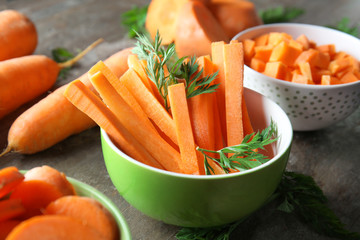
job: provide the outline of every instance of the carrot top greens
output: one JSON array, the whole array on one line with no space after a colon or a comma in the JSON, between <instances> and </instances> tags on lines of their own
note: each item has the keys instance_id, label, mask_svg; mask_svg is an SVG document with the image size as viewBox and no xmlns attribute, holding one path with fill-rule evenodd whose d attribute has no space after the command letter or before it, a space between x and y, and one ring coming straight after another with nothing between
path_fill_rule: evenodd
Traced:
<instances>
[{"instance_id":1,"label":"carrot top greens","mask_svg":"<svg viewBox=\"0 0 360 240\"><path fill-rule=\"evenodd\" d=\"M189 61L185 61L188 57L183 57L179 59L176 59L175 45L172 43L166 48L161 45L161 39L158 32L153 43L144 35L138 34L136 46L133 50L133 53L137 54L140 59L145 59L147 62L146 72L150 80L154 82L160 94L164 100L166 110L169 110L169 104L167 99L168 93L168 86L179 83L178 79L185 79L185 85L187 98L193 97L200 94L214 92L219 85L211 85L211 82L217 77L217 72L208 76L202 77L201 76L203 69L200 70L195 57L192 57Z\"/></svg>"}]
</instances>

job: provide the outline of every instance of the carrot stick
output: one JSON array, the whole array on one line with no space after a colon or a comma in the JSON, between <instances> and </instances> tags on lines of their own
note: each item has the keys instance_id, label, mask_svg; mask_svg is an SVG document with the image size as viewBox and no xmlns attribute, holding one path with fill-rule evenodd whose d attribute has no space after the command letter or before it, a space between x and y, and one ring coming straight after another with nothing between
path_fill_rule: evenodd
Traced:
<instances>
[{"instance_id":1,"label":"carrot stick","mask_svg":"<svg viewBox=\"0 0 360 240\"><path fill-rule=\"evenodd\" d=\"M224 45L224 61L225 83L225 97L226 115L227 137L227 142L228 146L232 146L237 145L241 143L244 137L243 126L242 99L243 101L243 66L244 62L243 53L242 43L233 43Z\"/></svg>"},{"instance_id":2,"label":"carrot stick","mask_svg":"<svg viewBox=\"0 0 360 240\"><path fill-rule=\"evenodd\" d=\"M27 180L29 181L24 181L19 184L14 190L10 196L10 199L20 199L23 205L26 210L24 214L20 215L21 219L26 219L41 214L41 209L43 209L51 202L63 196L61 192L54 186L44 181L38 180Z\"/></svg>"},{"instance_id":3,"label":"carrot stick","mask_svg":"<svg viewBox=\"0 0 360 240\"><path fill-rule=\"evenodd\" d=\"M9 220L22 214L25 212L25 209L23 205L22 204L20 199L6 199L0 201L0 222L7 220Z\"/></svg>"},{"instance_id":4,"label":"carrot stick","mask_svg":"<svg viewBox=\"0 0 360 240\"><path fill-rule=\"evenodd\" d=\"M35 50L38 42L37 30L34 24L28 17L21 13L17 11L13 10L4 10L0 12L0 61L32 54Z\"/></svg>"},{"instance_id":5,"label":"carrot stick","mask_svg":"<svg viewBox=\"0 0 360 240\"><path fill-rule=\"evenodd\" d=\"M114 86L114 85L119 87L116 90L117 92L129 106L131 106L133 111L145 122L149 122L145 125L152 126L154 126L152 124L143 110L130 91L123 85L122 84L118 84L120 80L119 79L113 72L104 62L100 61L94 65L88 72L90 76L95 74L100 71L106 78L110 84Z\"/></svg>"},{"instance_id":6,"label":"carrot stick","mask_svg":"<svg viewBox=\"0 0 360 240\"><path fill-rule=\"evenodd\" d=\"M198 1L189 1L182 6L179 14L176 29L175 41L176 47L176 51L179 57L190 56L194 55L199 56L206 55L211 53L211 43L218 41L223 41L227 42L229 39L221 26L207 7L202 3Z\"/></svg>"},{"instance_id":7,"label":"carrot stick","mask_svg":"<svg viewBox=\"0 0 360 240\"><path fill-rule=\"evenodd\" d=\"M197 157L196 147L193 134L187 103L186 96L185 87L183 83L179 83L168 87L168 92L169 96L170 106L172 110L173 118L175 123L177 136L178 140L178 144L180 149L181 159L181 168L183 173L190 174L200 174L199 163Z\"/></svg>"},{"instance_id":8,"label":"carrot stick","mask_svg":"<svg viewBox=\"0 0 360 240\"><path fill-rule=\"evenodd\" d=\"M76 219L68 216L56 215L44 215L40 216L37 216L22 222L13 229L10 233L6 239L9 240L30 240L35 239L39 240L54 239L81 240L79 239L94 240L107 240L98 232L87 224Z\"/></svg>"},{"instance_id":9,"label":"carrot stick","mask_svg":"<svg viewBox=\"0 0 360 240\"><path fill-rule=\"evenodd\" d=\"M22 105L34 99L49 90L54 84L61 69L71 66L85 54L98 44L101 41L97 41L91 45L91 47L85 50L67 62L61 63L57 63L53 60L45 56L39 55L33 55L20 57L7 60L0 62L0 85L1 83L0 94L1 98L0 105L0 119L9 113L13 111Z\"/></svg>"},{"instance_id":10,"label":"carrot stick","mask_svg":"<svg viewBox=\"0 0 360 240\"><path fill-rule=\"evenodd\" d=\"M24 177L24 175L18 171L19 170L15 167L11 166L12 167L7 167L0 170L0 199L10 193L17 185L23 181Z\"/></svg>"},{"instance_id":11,"label":"carrot stick","mask_svg":"<svg viewBox=\"0 0 360 240\"><path fill-rule=\"evenodd\" d=\"M243 122L243 128L244 134L245 136L254 132L250 118L248 112L244 96L243 94L242 102L242 106Z\"/></svg>"},{"instance_id":12,"label":"carrot stick","mask_svg":"<svg viewBox=\"0 0 360 240\"><path fill-rule=\"evenodd\" d=\"M79 80L76 80L69 84L64 93L65 97L80 110L82 111L95 121L97 124L107 132L117 146L121 148L125 153L141 162L157 168L162 168L160 164L146 151L126 129L116 117L100 99L88 88Z\"/></svg>"},{"instance_id":13,"label":"carrot stick","mask_svg":"<svg viewBox=\"0 0 360 240\"><path fill-rule=\"evenodd\" d=\"M169 114L165 109L144 85L135 72L130 68L120 79L120 83L114 86L116 90L120 84L124 84L133 95L142 108L149 118L153 120L153 121L173 142L177 144L177 137L175 129L175 125L173 120Z\"/></svg>"},{"instance_id":14,"label":"carrot stick","mask_svg":"<svg viewBox=\"0 0 360 240\"><path fill-rule=\"evenodd\" d=\"M35 167L31 169L27 172L25 174L25 181L34 180L38 180L46 182L52 185L58 189L64 196L67 195L77 195L73 186L67 179L64 173L61 172L49 166L44 165L44 166L39 167Z\"/></svg>"},{"instance_id":15,"label":"carrot stick","mask_svg":"<svg viewBox=\"0 0 360 240\"><path fill-rule=\"evenodd\" d=\"M166 170L176 172L180 171L178 164L180 161L180 154L163 139L160 136L149 120L140 118L116 91L102 73L99 72L89 78L105 103L128 131Z\"/></svg>"},{"instance_id":16,"label":"carrot stick","mask_svg":"<svg viewBox=\"0 0 360 240\"><path fill-rule=\"evenodd\" d=\"M219 86L216 92L217 106L218 111L220 120L221 132L224 141L226 146L227 137L226 132L227 134L226 128L226 124L225 103L225 82L224 61L224 47L225 43L223 42L214 42L211 46L211 50L212 62L214 63L216 71L218 71L218 75L216 79L215 80L215 84L219 84Z\"/></svg>"},{"instance_id":17,"label":"carrot stick","mask_svg":"<svg viewBox=\"0 0 360 240\"><path fill-rule=\"evenodd\" d=\"M72 217L77 219L94 229L98 232L106 239L112 240L119 239L119 232L116 221L109 211L100 203L97 201L88 197L74 196L65 196L54 201L47 206L44 212L45 215L62 215Z\"/></svg>"},{"instance_id":18,"label":"carrot stick","mask_svg":"<svg viewBox=\"0 0 360 240\"><path fill-rule=\"evenodd\" d=\"M192 97L187 100L188 104L189 113L194 137L196 143L199 147L204 149L215 150L215 139L214 110L213 105L214 93L206 93L208 94L203 94ZM199 69L203 69L202 77L208 76L214 72L213 65L209 57L202 56L197 59L199 65ZM200 174L205 174L205 171L203 162L203 158L199 158L199 168Z\"/></svg>"},{"instance_id":19,"label":"carrot stick","mask_svg":"<svg viewBox=\"0 0 360 240\"><path fill-rule=\"evenodd\" d=\"M13 150L25 154L32 154L41 151L50 147L72 135L79 133L96 125L93 120L70 103L63 95L67 85L64 85L56 90L21 114L14 122L11 127L8 134L8 146L0 156L1 156ZM114 72L117 77L127 70L127 57L131 50L129 47L116 53L109 57L104 63ZM86 73L82 75L79 79L89 87L92 87Z\"/></svg>"}]
</instances>

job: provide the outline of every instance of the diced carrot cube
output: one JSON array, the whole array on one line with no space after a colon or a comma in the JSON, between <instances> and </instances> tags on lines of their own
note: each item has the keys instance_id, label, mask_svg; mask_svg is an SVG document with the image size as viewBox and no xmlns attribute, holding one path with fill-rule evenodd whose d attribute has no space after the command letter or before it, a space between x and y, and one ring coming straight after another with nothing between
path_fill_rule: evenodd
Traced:
<instances>
[{"instance_id":1,"label":"diced carrot cube","mask_svg":"<svg viewBox=\"0 0 360 240\"><path fill-rule=\"evenodd\" d=\"M278 79L285 80L287 73L287 66L281 62L267 62L265 66L265 69L263 73L268 76Z\"/></svg>"},{"instance_id":2,"label":"diced carrot cube","mask_svg":"<svg viewBox=\"0 0 360 240\"><path fill-rule=\"evenodd\" d=\"M323 53L325 53L329 54L330 57L334 56L336 52L336 48L334 44L323 44L325 45L320 45L316 47L316 49Z\"/></svg>"},{"instance_id":3,"label":"diced carrot cube","mask_svg":"<svg viewBox=\"0 0 360 240\"><path fill-rule=\"evenodd\" d=\"M314 66L316 62L318 59L319 51L311 48L310 49L302 52L296 59L294 63L294 65L297 65L302 62L309 62L310 66Z\"/></svg>"},{"instance_id":4,"label":"diced carrot cube","mask_svg":"<svg viewBox=\"0 0 360 240\"><path fill-rule=\"evenodd\" d=\"M303 76L305 75L294 73L296 74L293 74L292 78L292 82L296 83L307 84L314 84L313 81L306 76Z\"/></svg>"},{"instance_id":5,"label":"diced carrot cube","mask_svg":"<svg viewBox=\"0 0 360 240\"><path fill-rule=\"evenodd\" d=\"M310 45L310 41L309 40L306 36L307 35L302 34L295 40L302 45L304 50L305 50L309 49Z\"/></svg>"},{"instance_id":6,"label":"diced carrot cube","mask_svg":"<svg viewBox=\"0 0 360 240\"><path fill-rule=\"evenodd\" d=\"M312 82L313 80L312 73L310 65L308 62L301 62L303 63L299 63L299 67L301 75L303 75L310 79Z\"/></svg>"},{"instance_id":7,"label":"diced carrot cube","mask_svg":"<svg viewBox=\"0 0 360 240\"><path fill-rule=\"evenodd\" d=\"M264 46L268 44L268 40L269 34L264 34L259 36L255 38L254 37L255 45L258 46Z\"/></svg>"},{"instance_id":8,"label":"diced carrot cube","mask_svg":"<svg viewBox=\"0 0 360 240\"><path fill-rule=\"evenodd\" d=\"M322 75L321 78L321 85L331 85L331 76L329 75Z\"/></svg>"},{"instance_id":9,"label":"diced carrot cube","mask_svg":"<svg viewBox=\"0 0 360 240\"><path fill-rule=\"evenodd\" d=\"M254 58L255 58L259 59L265 62L269 62L268 61L272 52L273 48L272 46L256 46L255 49L255 53Z\"/></svg>"},{"instance_id":10,"label":"diced carrot cube","mask_svg":"<svg viewBox=\"0 0 360 240\"><path fill-rule=\"evenodd\" d=\"M269 61L271 62L275 62L280 61L286 65L289 66L293 65L294 62L297 57L301 54L301 50L290 45L286 42L284 41L275 46L270 56Z\"/></svg>"},{"instance_id":11,"label":"diced carrot cube","mask_svg":"<svg viewBox=\"0 0 360 240\"><path fill-rule=\"evenodd\" d=\"M284 41L286 42L292 39L292 36L286 33L282 32L271 32L270 34L269 32L268 43L270 45L271 45L275 46Z\"/></svg>"},{"instance_id":12,"label":"diced carrot cube","mask_svg":"<svg viewBox=\"0 0 360 240\"><path fill-rule=\"evenodd\" d=\"M290 40L288 43L289 45L299 50L299 51L303 51L304 50L304 46L300 43L294 40Z\"/></svg>"},{"instance_id":13,"label":"diced carrot cube","mask_svg":"<svg viewBox=\"0 0 360 240\"><path fill-rule=\"evenodd\" d=\"M333 57L333 60L336 60L348 57L349 55L347 53L343 51L338 51L340 52L335 53Z\"/></svg>"},{"instance_id":14,"label":"diced carrot cube","mask_svg":"<svg viewBox=\"0 0 360 240\"><path fill-rule=\"evenodd\" d=\"M349 83L353 82L358 81L358 78L353 74L355 73L349 72L347 73L343 76L340 79L341 82L344 83Z\"/></svg>"},{"instance_id":15,"label":"diced carrot cube","mask_svg":"<svg viewBox=\"0 0 360 240\"><path fill-rule=\"evenodd\" d=\"M322 69L327 69L330 63L330 57L329 53L319 51L319 53L317 59L315 61L314 66L317 67L321 68Z\"/></svg>"},{"instance_id":16,"label":"diced carrot cube","mask_svg":"<svg viewBox=\"0 0 360 240\"><path fill-rule=\"evenodd\" d=\"M255 41L254 41L250 39L246 39L243 41L244 57L245 63L249 63L254 55L255 55Z\"/></svg>"},{"instance_id":17,"label":"diced carrot cube","mask_svg":"<svg viewBox=\"0 0 360 240\"><path fill-rule=\"evenodd\" d=\"M330 70L326 69L312 68L312 73L313 81L316 83L321 83L321 79L323 75L331 75L331 74Z\"/></svg>"},{"instance_id":18,"label":"diced carrot cube","mask_svg":"<svg viewBox=\"0 0 360 240\"><path fill-rule=\"evenodd\" d=\"M265 62L261 60L256 58L252 58L250 63L250 67L256 71L261 72L263 72L265 69Z\"/></svg>"},{"instance_id":19,"label":"diced carrot cube","mask_svg":"<svg viewBox=\"0 0 360 240\"><path fill-rule=\"evenodd\" d=\"M349 67L351 67L351 60L348 58L338 58L340 59L336 59L330 62L329 66L329 70L330 70L332 74L335 74L342 71L343 70Z\"/></svg>"}]
</instances>

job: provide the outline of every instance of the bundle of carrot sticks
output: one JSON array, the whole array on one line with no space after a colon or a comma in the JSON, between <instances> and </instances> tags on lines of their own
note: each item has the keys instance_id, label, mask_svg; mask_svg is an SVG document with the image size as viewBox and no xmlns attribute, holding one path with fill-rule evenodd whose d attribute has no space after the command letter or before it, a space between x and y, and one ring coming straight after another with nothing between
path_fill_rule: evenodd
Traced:
<instances>
[{"instance_id":1,"label":"bundle of carrot sticks","mask_svg":"<svg viewBox=\"0 0 360 240\"><path fill-rule=\"evenodd\" d=\"M132 54L128 55L128 64L129 68L119 79L104 62L100 61L88 71L88 77L97 94L79 80L72 81L65 90L64 95L70 102L96 122L110 137L116 146L128 155L137 160L153 167L179 173L200 175L205 174L203 156L196 150L198 146L205 149L218 150L224 147L240 144L245 136L253 132L243 95L243 44L234 40L229 43L219 42L212 43L212 56L200 56L196 60L201 71L204 76L219 72L213 84L220 84L215 92L202 94L187 99L185 88L185 83L180 80L175 84L168 86L168 98L170 109L166 109L154 82L150 80L147 74L147 62ZM214 162L210 161L211 166L217 175L225 172Z\"/></svg>"}]
</instances>

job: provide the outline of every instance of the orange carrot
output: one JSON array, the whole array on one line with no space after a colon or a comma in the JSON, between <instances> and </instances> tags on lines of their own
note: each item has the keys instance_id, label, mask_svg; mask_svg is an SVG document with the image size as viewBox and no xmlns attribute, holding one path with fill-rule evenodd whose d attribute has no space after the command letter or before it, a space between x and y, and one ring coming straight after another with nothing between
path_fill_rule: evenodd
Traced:
<instances>
[{"instance_id":1,"label":"orange carrot","mask_svg":"<svg viewBox=\"0 0 360 240\"><path fill-rule=\"evenodd\" d=\"M40 167L35 167L31 169L27 172L25 174L25 181L34 180L38 180L46 182L52 185L58 189L64 196L67 195L74 195L76 194L75 190L73 186L67 179L64 173L61 172L51 167L45 165Z\"/></svg>"},{"instance_id":2,"label":"orange carrot","mask_svg":"<svg viewBox=\"0 0 360 240\"><path fill-rule=\"evenodd\" d=\"M66 196L60 198L49 204L46 208L44 212L45 215L62 215L71 217L75 218L79 220L83 223L92 228L98 232L102 235L104 239L112 240L119 239L119 232L116 221L109 211L100 203L97 201L88 197L74 196Z\"/></svg>"},{"instance_id":3,"label":"orange carrot","mask_svg":"<svg viewBox=\"0 0 360 240\"><path fill-rule=\"evenodd\" d=\"M19 170L15 167L11 166L12 167L7 167L0 170L0 198L4 197L5 196L11 192L17 185L23 181L24 177L24 175L18 171Z\"/></svg>"},{"instance_id":4,"label":"orange carrot","mask_svg":"<svg viewBox=\"0 0 360 240\"><path fill-rule=\"evenodd\" d=\"M175 37L176 25L178 18L179 12L181 8L188 0L152 0L149 5L146 19L145 26L151 37L154 39L158 30L162 39L162 44L167 45L174 41Z\"/></svg>"},{"instance_id":5,"label":"orange carrot","mask_svg":"<svg viewBox=\"0 0 360 240\"><path fill-rule=\"evenodd\" d=\"M20 199L6 199L0 201L0 222L7 220L9 220L22 214L25 212L25 209Z\"/></svg>"},{"instance_id":6,"label":"orange carrot","mask_svg":"<svg viewBox=\"0 0 360 240\"><path fill-rule=\"evenodd\" d=\"M70 103L63 95L67 85L64 85L34 105L22 114L15 120L10 129L8 135L8 146L0 156L1 156L13 150L25 154L30 154L38 152L48 148L63 140L71 135L79 133L96 125L90 118ZM105 62L114 73L118 77L124 73L127 69L127 57L130 53L132 49L128 48L116 53L109 57ZM88 86L92 86L85 73L79 79Z\"/></svg>"},{"instance_id":7,"label":"orange carrot","mask_svg":"<svg viewBox=\"0 0 360 240\"><path fill-rule=\"evenodd\" d=\"M25 103L29 102L47 91L53 86L61 69L72 65L76 62L86 53L103 40L101 39L91 45L91 46L74 58L64 63L57 63L53 60L45 56L39 55L33 55L20 57L7 60L0 62L0 82L1 86L0 91L1 100L0 105L0 119L9 113L13 111Z\"/></svg>"},{"instance_id":8,"label":"orange carrot","mask_svg":"<svg viewBox=\"0 0 360 240\"><path fill-rule=\"evenodd\" d=\"M211 51L212 61L213 62L215 66L215 70L218 71L218 75L216 79L215 80L215 84L219 84L219 86L216 92L217 108L219 114L221 130L221 134L226 146L226 124L225 103L225 83L224 62L224 47L225 43L221 41L222 42L216 42L212 43L212 47Z\"/></svg>"},{"instance_id":9,"label":"orange carrot","mask_svg":"<svg viewBox=\"0 0 360 240\"><path fill-rule=\"evenodd\" d=\"M88 88L79 80L75 80L69 84L64 93L64 95L69 101L95 121L98 125L106 131L117 146L130 156L144 163L157 168L162 168L160 164L146 151L126 129L116 117L100 99Z\"/></svg>"},{"instance_id":10,"label":"orange carrot","mask_svg":"<svg viewBox=\"0 0 360 240\"><path fill-rule=\"evenodd\" d=\"M149 120L140 118L116 91L102 73L98 72L90 77L91 82L100 95L104 102L129 132L166 170L177 172L181 171L177 163L180 161L180 154L163 139L160 136Z\"/></svg>"},{"instance_id":11,"label":"orange carrot","mask_svg":"<svg viewBox=\"0 0 360 240\"><path fill-rule=\"evenodd\" d=\"M17 11L13 10L4 10L0 12L0 61L32 54L35 50L38 42L38 38L36 28L34 24L28 17L21 13Z\"/></svg>"},{"instance_id":12,"label":"orange carrot","mask_svg":"<svg viewBox=\"0 0 360 240\"><path fill-rule=\"evenodd\" d=\"M214 93L208 93L195 96L188 99L188 107L191 123L192 128L195 142L199 147L204 149L215 150L215 139L214 106ZM203 69L202 77L204 77L214 73L213 65L209 57L201 56L197 60L199 67ZM200 175L205 173L203 159L199 159L202 161L199 164Z\"/></svg>"},{"instance_id":13,"label":"orange carrot","mask_svg":"<svg viewBox=\"0 0 360 240\"><path fill-rule=\"evenodd\" d=\"M155 124L175 143L177 143L177 138L176 134L175 125L170 115L151 93L144 85L135 72L131 68L120 78L120 82L118 85L124 84L133 95L144 111L150 119L152 119ZM114 86L116 90L119 87Z\"/></svg>"},{"instance_id":14,"label":"orange carrot","mask_svg":"<svg viewBox=\"0 0 360 240\"><path fill-rule=\"evenodd\" d=\"M2 221L0 225L0 240L6 240L7 235L22 221L19 220L4 220L6 221Z\"/></svg>"},{"instance_id":15,"label":"orange carrot","mask_svg":"<svg viewBox=\"0 0 360 240\"><path fill-rule=\"evenodd\" d=\"M250 117L248 113L248 112L244 96L243 94L242 99L242 108L243 122L243 126L244 136L251 134L254 132Z\"/></svg>"},{"instance_id":16,"label":"orange carrot","mask_svg":"<svg viewBox=\"0 0 360 240\"><path fill-rule=\"evenodd\" d=\"M41 216L37 216L22 222L15 227L10 233L6 239L9 240L31 240L35 239L39 240L54 239L81 240L104 240L104 237L97 231L86 224L74 218L68 216L56 215L43 215Z\"/></svg>"},{"instance_id":17,"label":"orange carrot","mask_svg":"<svg viewBox=\"0 0 360 240\"><path fill-rule=\"evenodd\" d=\"M297 57L301 54L301 50L291 45L284 41L282 41L282 42L276 45L273 49L269 58L269 61L272 62L280 61L286 65L287 66L292 66Z\"/></svg>"},{"instance_id":18,"label":"orange carrot","mask_svg":"<svg viewBox=\"0 0 360 240\"><path fill-rule=\"evenodd\" d=\"M181 168L183 173L190 174L199 174L199 163L197 157L196 147L195 143L188 109L186 96L185 87L183 83L168 86L170 105L171 109L176 128L177 137L181 155Z\"/></svg>"},{"instance_id":19,"label":"orange carrot","mask_svg":"<svg viewBox=\"0 0 360 240\"><path fill-rule=\"evenodd\" d=\"M208 9L203 3L196 1L188 1L181 9L178 18L178 23L176 27L176 35L175 37L176 51L179 57L194 55L198 56L207 55L211 53L211 43L218 41L226 41L230 40L219 23Z\"/></svg>"},{"instance_id":20,"label":"orange carrot","mask_svg":"<svg viewBox=\"0 0 360 240\"><path fill-rule=\"evenodd\" d=\"M265 69L263 73L268 76L279 79L285 80L286 78L287 73L287 69L286 65L281 62L267 62L265 66Z\"/></svg>"},{"instance_id":21,"label":"orange carrot","mask_svg":"<svg viewBox=\"0 0 360 240\"><path fill-rule=\"evenodd\" d=\"M63 196L61 192L54 186L46 182L39 180L31 180L27 181L22 181L14 190L10 196L10 199L20 199L23 205L26 210L24 214L20 215L22 219L26 219L41 214L41 210L45 208L49 203Z\"/></svg>"},{"instance_id":22,"label":"orange carrot","mask_svg":"<svg viewBox=\"0 0 360 240\"><path fill-rule=\"evenodd\" d=\"M116 92L117 90L117 92L129 106L132 106L132 110L145 122L150 122L146 124L149 126L153 126L150 121L149 121L147 116L139 104L131 93L123 84L119 84L119 77L117 77L114 73L104 62L100 61L94 65L88 72L89 75L93 75L100 71L106 78L112 86L117 86Z\"/></svg>"},{"instance_id":23,"label":"orange carrot","mask_svg":"<svg viewBox=\"0 0 360 240\"><path fill-rule=\"evenodd\" d=\"M243 102L243 64L244 66L243 48L242 43L235 43L227 44L224 47L224 61L225 83L225 96L226 116L227 138L227 142L228 146L232 146L240 144L244 138L243 125L242 100Z\"/></svg>"},{"instance_id":24,"label":"orange carrot","mask_svg":"<svg viewBox=\"0 0 360 240\"><path fill-rule=\"evenodd\" d=\"M233 37L238 33L248 28L256 26L262 24L262 20L257 14L257 12L254 3L247 1L231 0L233 1L225 0L211 0L209 6L209 8L222 27L229 38Z\"/></svg>"}]
</instances>

